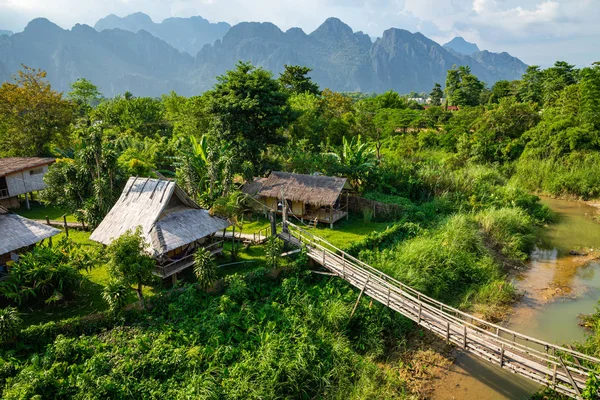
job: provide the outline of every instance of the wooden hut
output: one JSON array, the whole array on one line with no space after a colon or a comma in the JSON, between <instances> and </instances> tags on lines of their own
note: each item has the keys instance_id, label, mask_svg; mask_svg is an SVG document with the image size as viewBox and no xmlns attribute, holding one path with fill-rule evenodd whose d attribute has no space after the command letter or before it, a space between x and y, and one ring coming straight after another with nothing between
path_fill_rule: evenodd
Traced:
<instances>
[{"instance_id":1,"label":"wooden hut","mask_svg":"<svg viewBox=\"0 0 600 400\"><path fill-rule=\"evenodd\" d=\"M348 216L348 193L352 188L345 178L332 177L319 175L307 175L273 171L267 178L259 178L245 185L242 189L245 193L255 196L259 202L281 214L284 199L289 214L293 215L300 219L315 223L327 223L332 229L334 223Z\"/></svg>"},{"instance_id":2,"label":"wooden hut","mask_svg":"<svg viewBox=\"0 0 600 400\"><path fill-rule=\"evenodd\" d=\"M205 247L214 254L222 252L222 242L216 241L213 234L230 226L229 222L223 219L211 216L207 210L201 208L177 185L171 181L157 179L130 177L119 199L104 219L91 235L91 240L107 245L128 231L141 227L143 237L149 245L148 253L157 260L156 274L164 278L171 276L175 277L177 273L193 265L195 249Z\"/></svg>"},{"instance_id":3,"label":"wooden hut","mask_svg":"<svg viewBox=\"0 0 600 400\"><path fill-rule=\"evenodd\" d=\"M46 185L43 180L44 175L48 172L49 165L56 161L52 158L30 157L11 157L7 158L0 158L0 205L9 208L18 208L20 204L17 196L24 194L27 208L29 209L29 194L33 192L45 189Z\"/></svg>"},{"instance_id":4,"label":"wooden hut","mask_svg":"<svg viewBox=\"0 0 600 400\"><path fill-rule=\"evenodd\" d=\"M35 244L60 233L58 229L33 221L10 212L4 207L0 206L0 280L5 278L9 272L9 265L13 262L17 261L20 253L31 249Z\"/></svg>"}]
</instances>

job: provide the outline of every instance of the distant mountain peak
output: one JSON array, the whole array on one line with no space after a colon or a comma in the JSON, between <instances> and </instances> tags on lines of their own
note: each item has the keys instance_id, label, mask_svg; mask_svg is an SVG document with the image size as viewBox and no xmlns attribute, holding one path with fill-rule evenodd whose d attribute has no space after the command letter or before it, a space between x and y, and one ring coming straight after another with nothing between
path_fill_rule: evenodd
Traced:
<instances>
[{"instance_id":1,"label":"distant mountain peak","mask_svg":"<svg viewBox=\"0 0 600 400\"><path fill-rule=\"evenodd\" d=\"M154 22L146 13L138 12L121 17L112 14L99 20L94 27L97 31L119 29L136 33L143 30L161 39L182 52L186 52L192 55L196 55L205 44L211 44L220 39L229 31L230 25L224 22L212 23L200 16L196 16L188 18L178 17L168 18L159 23Z\"/></svg>"},{"instance_id":2,"label":"distant mountain peak","mask_svg":"<svg viewBox=\"0 0 600 400\"><path fill-rule=\"evenodd\" d=\"M45 18L35 18L27 24L24 30L24 33L36 35L43 35L41 36L51 33L63 32L62 28Z\"/></svg>"},{"instance_id":3,"label":"distant mountain peak","mask_svg":"<svg viewBox=\"0 0 600 400\"><path fill-rule=\"evenodd\" d=\"M341 34L352 35L353 31L351 27L343 22L338 18L334 17L330 17L325 20L311 35L316 36L322 36L332 34L338 35Z\"/></svg>"},{"instance_id":4,"label":"distant mountain peak","mask_svg":"<svg viewBox=\"0 0 600 400\"><path fill-rule=\"evenodd\" d=\"M467 42L462 36L457 36L449 42L443 45L444 48L452 50L460 54L467 55L469 56L475 53L480 51L479 47L475 43Z\"/></svg>"},{"instance_id":5,"label":"distant mountain peak","mask_svg":"<svg viewBox=\"0 0 600 400\"><path fill-rule=\"evenodd\" d=\"M0 28L0 36L5 35L12 36L14 33L12 31L8 30L1 30Z\"/></svg>"}]
</instances>

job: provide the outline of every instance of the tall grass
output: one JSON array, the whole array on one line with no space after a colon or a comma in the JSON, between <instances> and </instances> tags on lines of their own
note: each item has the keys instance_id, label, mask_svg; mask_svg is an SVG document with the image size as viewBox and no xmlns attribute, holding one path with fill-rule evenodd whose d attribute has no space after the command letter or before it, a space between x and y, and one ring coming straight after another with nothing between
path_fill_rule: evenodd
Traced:
<instances>
[{"instance_id":1,"label":"tall grass","mask_svg":"<svg viewBox=\"0 0 600 400\"><path fill-rule=\"evenodd\" d=\"M517 164L516 173L514 177L515 182L528 190L545 192L557 196L574 196L587 199L600 197L600 153L577 153L573 152L570 156L558 159L549 158L543 159L528 157L522 157Z\"/></svg>"},{"instance_id":2,"label":"tall grass","mask_svg":"<svg viewBox=\"0 0 600 400\"><path fill-rule=\"evenodd\" d=\"M360 255L382 270L409 285L429 295L455 306L465 306L474 299L494 306L509 303L514 295L514 289L509 284L503 285L497 283L503 281L504 273L502 266L495 259L492 252L486 246L485 236L475 217L470 214L456 214L446 219L437 229L421 232L417 237L399 243L381 252L363 251ZM509 232L514 228L510 225L504 226L507 221L496 219L495 231L501 226Z\"/></svg>"}]
</instances>

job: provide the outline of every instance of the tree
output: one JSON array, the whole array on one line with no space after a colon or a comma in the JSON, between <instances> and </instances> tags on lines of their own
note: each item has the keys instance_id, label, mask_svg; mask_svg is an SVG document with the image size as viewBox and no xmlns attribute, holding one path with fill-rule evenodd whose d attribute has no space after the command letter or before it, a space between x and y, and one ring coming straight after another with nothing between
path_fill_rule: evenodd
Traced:
<instances>
[{"instance_id":1,"label":"tree","mask_svg":"<svg viewBox=\"0 0 600 400\"><path fill-rule=\"evenodd\" d=\"M342 175L347 176L352 186L358 189L365 183L368 177L373 171L376 165L375 152L367 143L363 143L360 134L349 141L345 136L341 147L336 153L327 153L331 156L335 157L343 167L341 171Z\"/></svg>"},{"instance_id":2,"label":"tree","mask_svg":"<svg viewBox=\"0 0 600 400\"><path fill-rule=\"evenodd\" d=\"M493 85L491 91L489 102L497 104L501 99L512 96L512 86L510 81L504 80L500 80Z\"/></svg>"},{"instance_id":3,"label":"tree","mask_svg":"<svg viewBox=\"0 0 600 400\"><path fill-rule=\"evenodd\" d=\"M135 290L140 301L145 310L147 308L142 289L144 285L149 285L153 283L155 279L153 274L156 264L155 260L146 253L148 245L142 236L142 231L140 226L134 232L128 231L112 242L107 249L109 272L114 279L129 286L135 285Z\"/></svg>"},{"instance_id":4,"label":"tree","mask_svg":"<svg viewBox=\"0 0 600 400\"><path fill-rule=\"evenodd\" d=\"M561 91L566 87L577 83L579 78L579 70L576 69L575 66L563 61L557 61L554 66L543 71L542 95L544 104L549 104L556 100L559 96Z\"/></svg>"},{"instance_id":5,"label":"tree","mask_svg":"<svg viewBox=\"0 0 600 400\"><path fill-rule=\"evenodd\" d=\"M296 66L284 65L285 71L280 74L279 81L283 89L284 90L292 94L302 94L307 93L317 95L321 93L318 85L312 81L308 75L312 70L311 68L300 66Z\"/></svg>"},{"instance_id":6,"label":"tree","mask_svg":"<svg viewBox=\"0 0 600 400\"><path fill-rule=\"evenodd\" d=\"M88 80L84 78L80 78L71 84L71 91L68 96L73 100L79 104L85 111L100 102L101 94L97 86Z\"/></svg>"},{"instance_id":7,"label":"tree","mask_svg":"<svg viewBox=\"0 0 600 400\"><path fill-rule=\"evenodd\" d=\"M48 203L64 208L77 216L80 221L84 221L93 227L100 223L113 205L120 190L123 178L117 162L117 153L112 145L103 141L103 132L101 128L93 126L83 130L81 142L76 148L72 159L59 159L57 163L53 164L44 178L47 188L41 194L41 198Z\"/></svg>"},{"instance_id":8,"label":"tree","mask_svg":"<svg viewBox=\"0 0 600 400\"><path fill-rule=\"evenodd\" d=\"M467 66L461 66L457 68L455 67L448 71L446 83L446 92L448 101L450 105L463 106L475 106L481 103L480 102L481 94L485 86L475 75L471 74L471 69Z\"/></svg>"},{"instance_id":9,"label":"tree","mask_svg":"<svg viewBox=\"0 0 600 400\"><path fill-rule=\"evenodd\" d=\"M218 81L213 90L207 94L208 98L208 109L213 115L213 134L218 135L222 140L232 143L239 158L250 160L257 165L261 154L268 145L284 143L284 137L278 134L278 129L286 127L291 121L291 112L288 102L288 95L281 90L279 82L273 79L271 73L261 68L256 68L249 63L239 62L235 68L218 77Z\"/></svg>"},{"instance_id":10,"label":"tree","mask_svg":"<svg viewBox=\"0 0 600 400\"><path fill-rule=\"evenodd\" d=\"M440 84L439 83L435 83L434 87L431 93L430 92L431 104L433 106L440 106L442 103L443 95L443 91Z\"/></svg>"},{"instance_id":11,"label":"tree","mask_svg":"<svg viewBox=\"0 0 600 400\"><path fill-rule=\"evenodd\" d=\"M528 67L522 78L517 94L518 99L523 102L529 102L541 104L542 102L542 94L543 74L538 65L534 65Z\"/></svg>"},{"instance_id":12,"label":"tree","mask_svg":"<svg viewBox=\"0 0 600 400\"><path fill-rule=\"evenodd\" d=\"M213 256L209 251L204 248L199 248L196 252L194 256L195 264L194 268L194 272L197 278L199 286L203 289L209 289L217 279L217 266Z\"/></svg>"},{"instance_id":13,"label":"tree","mask_svg":"<svg viewBox=\"0 0 600 400\"><path fill-rule=\"evenodd\" d=\"M42 156L50 153L52 145L67 145L70 137L70 125L74 119L74 104L63 98L62 94L57 92L52 89L46 78L46 72L23 66L16 77L13 77L14 82L5 82L0 87L0 156Z\"/></svg>"},{"instance_id":14,"label":"tree","mask_svg":"<svg viewBox=\"0 0 600 400\"><path fill-rule=\"evenodd\" d=\"M492 107L473 123L472 128L476 130L471 139L471 155L476 161L485 162L500 162L513 161L520 156L524 148L523 134L536 126L539 120L539 114L536 105L532 103L518 103L514 97L507 97L500 100L499 104Z\"/></svg>"}]
</instances>

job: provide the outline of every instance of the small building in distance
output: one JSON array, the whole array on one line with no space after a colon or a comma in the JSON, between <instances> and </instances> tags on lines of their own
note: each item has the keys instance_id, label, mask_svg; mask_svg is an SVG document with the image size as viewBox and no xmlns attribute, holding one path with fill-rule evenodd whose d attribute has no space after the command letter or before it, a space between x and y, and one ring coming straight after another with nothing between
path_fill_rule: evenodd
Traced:
<instances>
[{"instance_id":1,"label":"small building in distance","mask_svg":"<svg viewBox=\"0 0 600 400\"><path fill-rule=\"evenodd\" d=\"M48 172L48 166L56 161L52 158L32 157L11 157L7 158L0 158L0 206L8 208L17 208L20 206L18 198L19 195L24 195L28 209L29 207L29 194L38 191L45 189L46 185L43 180L44 175Z\"/></svg>"},{"instance_id":2,"label":"small building in distance","mask_svg":"<svg viewBox=\"0 0 600 400\"><path fill-rule=\"evenodd\" d=\"M91 235L89 239L107 245L128 231L135 231L137 227L141 227L143 239L149 244L148 253L157 260L156 274L163 278L173 276L194 264L194 253L200 247L205 247L214 254L222 252L222 242L214 240L214 234L227 228L231 224L226 220L211 216L207 210L203 209L190 198L175 182L157 179L130 177L119 199L104 219Z\"/></svg>"},{"instance_id":3,"label":"small building in distance","mask_svg":"<svg viewBox=\"0 0 600 400\"><path fill-rule=\"evenodd\" d=\"M282 198L285 198L288 213L300 219L316 223L327 223L332 229L334 223L348 216L348 193L352 188L345 178L332 177L319 175L307 175L273 171L267 178L258 178L242 187L243 192L253 196L260 202L270 209L282 213Z\"/></svg>"},{"instance_id":4,"label":"small building in distance","mask_svg":"<svg viewBox=\"0 0 600 400\"><path fill-rule=\"evenodd\" d=\"M55 228L33 221L10 212L4 207L0 206L0 280L5 279L10 271L10 264L17 261L21 252L28 251L36 244L44 240L60 233L61 231Z\"/></svg>"}]
</instances>

